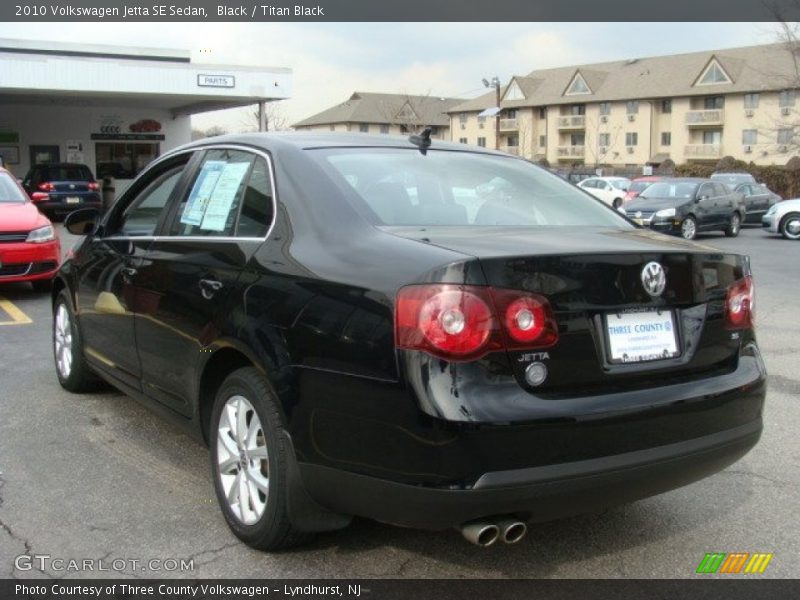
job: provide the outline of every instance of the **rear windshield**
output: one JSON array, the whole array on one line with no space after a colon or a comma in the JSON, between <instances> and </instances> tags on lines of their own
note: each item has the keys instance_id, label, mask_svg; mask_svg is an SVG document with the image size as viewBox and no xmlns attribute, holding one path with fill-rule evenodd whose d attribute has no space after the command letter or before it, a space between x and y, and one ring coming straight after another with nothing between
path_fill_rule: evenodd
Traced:
<instances>
[{"instance_id":1,"label":"rear windshield","mask_svg":"<svg viewBox=\"0 0 800 600\"><path fill-rule=\"evenodd\" d=\"M640 198L680 198L689 199L693 197L698 184L691 182L656 182L646 188L644 192L640 194Z\"/></svg>"},{"instance_id":2,"label":"rear windshield","mask_svg":"<svg viewBox=\"0 0 800 600\"><path fill-rule=\"evenodd\" d=\"M388 148L340 148L311 150L310 154L341 187L354 204L378 224L426 226L440 225L511 226L577 226L632 227L621 215L548 171L521 160L484 154L452 151L429 151L424 155L416 149Z\"/></svg>"},{"instance_id":3,"label":"rear windshield","mask_svg":"<svg viewBox=\"0 0 800 600\"><path fill-rule=\"evenodd\" d=\"M6 173L0 173L0 203L5 202L24 202L27 200L26 196L11 176Z\"/></svg>"},{"instance_id":4,"label":"rear windshield","mask_svg":"<svg viewBox=\"0 0 800 600\"><path fill-rule=\"evenodd\" d=\"M42 180L51 182L58 181L95 181L89 168L83 165L62 165L60 166L49 166L43 169Z\"/></svg>"},{"instance_id":5,"label":"rear windshield","mask_svg":"<svg viewBox=\"0 0 800 600\"><path fill-rule=\"evenodd\" d=\"M733 187L741 183L752 183L756 181L751 174L736 174L716 173L711 175L711 179L715 181L721 181Z\"/></svg>"}]
</instances>

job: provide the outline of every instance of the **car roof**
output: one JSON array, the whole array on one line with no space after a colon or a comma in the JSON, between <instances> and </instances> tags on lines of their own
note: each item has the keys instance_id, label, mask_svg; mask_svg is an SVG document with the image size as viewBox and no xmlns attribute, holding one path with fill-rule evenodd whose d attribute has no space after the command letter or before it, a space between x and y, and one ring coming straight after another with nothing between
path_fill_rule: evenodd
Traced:
<instances>
[{"instance_id":1,"label":"car roof","mask_svg":"<svg viewBox=\"0 0 800 600\"><path fill-rule=\"evenodd\" d=\"M643 182L654 181L660 181L666 178L659 176L642 176L634 179L632 180L635 181Z\"/></svg>"},{"instance_id":2,"label":"car roof","mask_svg":"<svg viewBox=\"0 0 800 600\"><path fill-rule=\"evenodd\" d=\"M661 180L662 182L689 183L705 183L712 181L708 178L692 177L668 177Z\"/></svg>"},{"instance_id":3,"label":"car roof","mask_svg":"<svg viewBox=\"0 0 800 600\"><path fill-rule=\"evenodd\" d=\"M68 167L84 167L88 168L88 166L82 163L77 163L59 162L57 163L50 163L33 165L31 168L33 169L42 168L49 168L53 167L57 168Z\"/></svg>"}]
</instances>

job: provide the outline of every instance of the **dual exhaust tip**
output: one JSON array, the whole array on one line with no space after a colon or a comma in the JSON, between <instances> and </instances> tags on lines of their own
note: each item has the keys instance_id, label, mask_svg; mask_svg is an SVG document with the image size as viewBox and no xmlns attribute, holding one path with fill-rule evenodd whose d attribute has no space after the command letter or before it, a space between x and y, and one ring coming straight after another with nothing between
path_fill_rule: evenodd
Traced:
<instances>
[{"instance_id":1,"label":"dual exhaust tip","mask_svg":"<svg viewBox=\"0 0 800 600\"><path fill-rule=\"evenodd\" d=\"M513 518L501 518L496 521L484 520L473 521L462 526L460 530L466 540L475 545L482 547L489 547L499 540L507 544L513 544L518 542L524 538L527 532L527 525L523 522Z\"/></svg>"}]
</instances>

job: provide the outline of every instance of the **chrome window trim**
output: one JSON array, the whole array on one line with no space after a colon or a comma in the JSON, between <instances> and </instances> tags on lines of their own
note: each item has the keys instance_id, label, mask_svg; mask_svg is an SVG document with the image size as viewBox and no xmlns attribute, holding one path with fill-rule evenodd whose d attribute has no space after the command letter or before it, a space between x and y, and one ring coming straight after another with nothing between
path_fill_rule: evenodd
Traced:
<instances>
[{"instance_id":1,"label":"chrome window trim","mask_svg":"<svg viewBox=\"0 0 800 600\"><path fill-rule=\"evenodd\" d=\"M202 145L190 148L175 150L162 156L157 160L152 162L140 173L139 177L145 176L150 170L156 168L162 163L183 154L209 150L235 150L252 153L264 159L268 167L270 182L272 189L272 204L273 212L272 221L264 237L209 236L185 236L171 235L149 236L108 236L99 239L111 241L117 240L124 241L139 240L159 242L164 241L218 241L229 242L233 241L246 242L266 242L275 227L277 219L277 189L271 156L264 151L249 146L237 144L213 144L211 145Z\"/></svg>"}]
</instances>

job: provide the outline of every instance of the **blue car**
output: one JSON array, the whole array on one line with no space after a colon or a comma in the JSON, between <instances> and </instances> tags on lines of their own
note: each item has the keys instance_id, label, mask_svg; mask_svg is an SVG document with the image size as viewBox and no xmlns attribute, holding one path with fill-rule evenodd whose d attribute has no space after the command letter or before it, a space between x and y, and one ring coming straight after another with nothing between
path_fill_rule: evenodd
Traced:
<instances>
[{"instance_id":1,"label":"blue car","mask_svg":"<svg viewBox=\"0 0 800 600\"><path fill-rule=\"evenodd\" d=\"M99 192L99 186L90 169L86 165L74 163L53 163L33 166L26 175L22 183L23 187L39 210L51 218L62 217L74 210L82 208L101 208L101 198Z\"/></svg>"}]
</instances>

